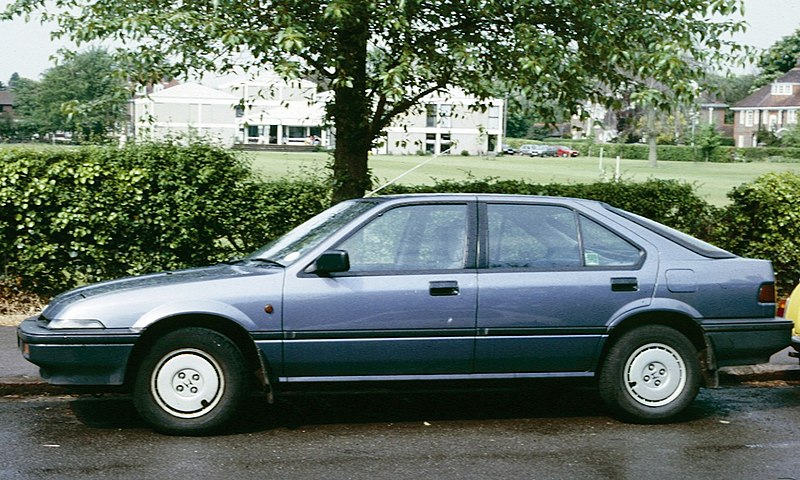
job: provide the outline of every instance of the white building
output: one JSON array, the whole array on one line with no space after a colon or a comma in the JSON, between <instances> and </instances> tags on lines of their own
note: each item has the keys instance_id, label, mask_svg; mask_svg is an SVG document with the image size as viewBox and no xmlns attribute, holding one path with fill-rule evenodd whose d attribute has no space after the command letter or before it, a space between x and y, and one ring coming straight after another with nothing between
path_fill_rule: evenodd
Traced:
<instances>
[{"instance_id":1,"label":"white building","mask_svg":"<svg viewBox=\"0 0 800 480\"><path fill-rule=\"evenodd\" d=\"M500 152L504 131L505 105L503 99L495 99L479 104L475 98L467 95L462 91L454 89L446 94L436 94L430 95L422 100L422 107L399 118L386 130L387 135L379 143L376 153L399 155L423 152L433 154L446 154L457 155L465 152L474 155Z\"/></svg>"},{"instance_id":2,"label":"white building","mask_svg":"<svg viewBox=\"0 0 800 480\"><path fill-rule=\"evenodd\" d=\"M162 140L169 137L182 136L202 138L228 146L233 145L238 137L239 133L237 128L234 108L239 99L232 95L216 89L192 83L186 83L158 90L147 95L135 97L132 101L132 116L133 134L135 139Z\"/></svg>"},{"instance_id":3,"label":"white building","mask_svg":"<svg viewBox=\"0 0 800 480\"><path fill-rule=\"evenodd\" d=\"M256 79L229 82L217 89L189 83L162 89L144 96L138 96L132 101L133 133L135 138L159 140L172 136L186 135L214 140L228 146L235 144L260 145L318 145L332 148L335 144L335 133L325 125L325 106L330 98L331 92L319 92L316 84L305 80L285 81L273 74ZM423 99L421 106L397 119L386 131L386 136L379 140L375 153L399 155L423 153L459 155L464 152L474 155L500 152L503 136L505 105L503 100L496 99L482 103L455 88L446 94L431 95Z\"/></svg>"},{"instance_id":4,"label":"white building","mask_svg":"<svg viewBox=\"0 0 800 480\"><path fill-rule=\"evenodd\" d=\"M286 82L276 75L266 75L254 80L241 80L225 84L219 87L237 98L236 117L237 127L240 133L240 143L251 144L269 144L282 145L313 144L330 146L332 140L327 129L324 128L325 104L330 95L324 92L320 93L316 84L305 80L297 80Z\"/></svg>"}]
</instances>

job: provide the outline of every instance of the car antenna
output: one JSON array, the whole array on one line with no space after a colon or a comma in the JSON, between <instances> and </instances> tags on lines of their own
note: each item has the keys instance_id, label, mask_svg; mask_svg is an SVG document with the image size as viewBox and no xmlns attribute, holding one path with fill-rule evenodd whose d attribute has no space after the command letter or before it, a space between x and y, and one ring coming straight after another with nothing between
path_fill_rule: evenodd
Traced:
<instances>
[{"instance_id":1,"label":"car antenna","mask_svg":"<svg viewBox=\"0 0 800 480\"><path fill-rule=\"evenodd\" d=\"M423 166L438 158L442 154L434 154L432 157L422 162L402 173L396 177L382 185L376 189L365 194L364 197L369 197L374 195L378 192L391 185L406 175Z\"/></svg>"}]
</instances>

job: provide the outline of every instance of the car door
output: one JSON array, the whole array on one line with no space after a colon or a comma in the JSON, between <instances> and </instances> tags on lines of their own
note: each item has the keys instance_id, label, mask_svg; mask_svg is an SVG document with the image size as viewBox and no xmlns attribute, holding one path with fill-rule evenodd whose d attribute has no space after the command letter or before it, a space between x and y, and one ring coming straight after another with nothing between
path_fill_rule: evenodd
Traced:
<instances>
[{"instance_id":1,"label":"car door","mask_svg":"<svg viewBox=\"0 0 800 480\"><path fill-rule=\"evenodd\" d=\"M472 202L456 203L430 203L397 206L381 212L345 239L331 248L348 252L350 264L349 271L322 276L305 273L287 278L284 302L284 380L291 381L309 377L351 379L369 377L383 378L438 374L468 374L473 360L477 293L475 208Z\"/></svg>"},{"instance_id":2,"label":"car door","mask_svg":"<svg viewBox=\"0 0 800 480\"><path fill-rule=\"evenodd\" d=\"M642 244L634 243L611 229L566 206L557 204L514 204L491 203L482 206L483 231L481 267L479 277L478 333L476 342L475 369L479 373L522 372L586 372L592 369L610 320L624 311L648 304L653 291L657 268L657 256L648 257Z\"/></svg>"}]
</instances>

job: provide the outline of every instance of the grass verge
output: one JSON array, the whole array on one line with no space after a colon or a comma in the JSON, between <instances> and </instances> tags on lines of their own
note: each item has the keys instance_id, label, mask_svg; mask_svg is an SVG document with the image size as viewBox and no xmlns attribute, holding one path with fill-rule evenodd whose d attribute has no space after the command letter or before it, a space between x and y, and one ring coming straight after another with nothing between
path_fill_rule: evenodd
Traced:
<instances>
[{"instance_id":1,"label":"grass verge","mask_svg":"<svg viewBox=\"0 0 800 480\"><path fill-rule=\"evenodd\" d=\"M617 173L616 159L592 157L560 158L536 158L517 156L480 157L476 156L443 156L439 157L374 155L369 158L369 165L378 185L388 182L424 162L428 162L399 179L399 183L416 185L432 184L437 180L463 180L474 178L520 179L533 183L590 183L612 179ZM645 161L620 159L618 175L627 180L642 181L652 178L681 180L694 185L699 196L715 206L723 206L730 202L726 196L734 187L751 181L769 172L791 172L800 173L800 163L776 163L770 162L736 163L676 162L660 161L654 169ZM326 166L329 160L327 153L247 152L254 170L266 180L285 178L325 178L328 173Z\"/></svg>"}]
</instances>

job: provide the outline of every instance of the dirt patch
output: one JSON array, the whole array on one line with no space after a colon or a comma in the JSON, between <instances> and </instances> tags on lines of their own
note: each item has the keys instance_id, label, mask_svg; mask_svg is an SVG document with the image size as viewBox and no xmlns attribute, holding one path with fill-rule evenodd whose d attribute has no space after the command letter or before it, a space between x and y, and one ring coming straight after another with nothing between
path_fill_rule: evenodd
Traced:
<instances>
[{"instance_id":1,"label":"dirt patch","mask_svg":"<svg viewBox=\"0 0 800 480\"><path fill-rule=\"evenodd\" d=\"M25 291L17 285L0 277L0 326L17 325L25 318L36 314L42 310L46 303L45 299L38 295L31 293Z\"/></svg>"}]
</instances>

